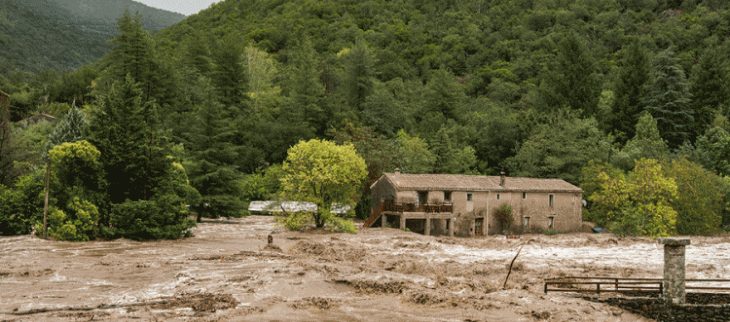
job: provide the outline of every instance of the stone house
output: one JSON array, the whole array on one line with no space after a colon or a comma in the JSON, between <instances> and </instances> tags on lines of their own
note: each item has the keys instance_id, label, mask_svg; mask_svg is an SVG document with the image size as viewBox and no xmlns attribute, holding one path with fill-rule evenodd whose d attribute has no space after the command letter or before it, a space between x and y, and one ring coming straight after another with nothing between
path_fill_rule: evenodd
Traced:
<instances>
[{"instance_id":1,"label":"stone house","mask_svg":"<svg viewBox=\"0 0 730 322\"><path fill-rule=\"evenodd\" d=\"M365 227L382 227L407 228L412 231L428 235L471 236L479 236L502 233L503 229L495 213L504 205L511 205L513 220L510 231L514 233L537 232L552 230L559 232L576 232L582 229L582 189L560 179L546 179L493 176L430 174L402 174L396 169L395 173L385 173L371 186L372 204L371 216L365 221Z\"/></svg>"}]
</instances>

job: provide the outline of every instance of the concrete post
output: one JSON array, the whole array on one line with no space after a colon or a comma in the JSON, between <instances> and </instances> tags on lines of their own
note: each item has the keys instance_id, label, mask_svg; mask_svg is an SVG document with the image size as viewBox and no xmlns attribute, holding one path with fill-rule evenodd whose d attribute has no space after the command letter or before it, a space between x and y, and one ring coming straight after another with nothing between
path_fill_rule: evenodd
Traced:
<instances>
[{"instance_id":1,"label":"concrete post","mask_svg":"<svg viewBox=\"0 0 730 322\"><path fill-rule=\"evenodd\" d=\"M387 216L386 214L382 214L381 217L381 227L383 228L387 227Z\"/></svg>"},{"instance_id":2,"label":"concrete post","mask_svg":"<svg viewBox=\"0 0 730 322\"><path fill-rule=\"evenodd\" d=\"M664 244L664 284L663 295L668 304L684 304L686 299L685 288L685 247L690 244L690 240L685 238L684 239L674 238L662 238L659 243Z\"/></svg>"},{"instance_id":3,"label":"concrete post","mask_svg":"<svg viewBox=\"0 0 730 322\"><path fill-rule=\"evenodd\" d=\"M429 217L428 216L425 220L425 234L426 236L430 236L431 224L431 218Z\"/></svg>"},{"instance_id":4,"label":"concrete post","mask_svg":"<svg viewBox=\"0 0 730 322\"><path fill-rule=\"evenodd\" d=\"M400 229L403 230L406 228L406 219L404 215L402 213L400 216Z\"/></svg>"}]
</instances>

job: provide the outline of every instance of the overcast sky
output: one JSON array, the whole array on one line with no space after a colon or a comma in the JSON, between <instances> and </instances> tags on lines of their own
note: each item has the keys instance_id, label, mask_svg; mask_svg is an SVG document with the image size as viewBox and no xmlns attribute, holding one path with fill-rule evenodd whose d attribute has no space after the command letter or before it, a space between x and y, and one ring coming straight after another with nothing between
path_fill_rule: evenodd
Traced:
<instances>
[{"instance_id":1,"label":"overcast sky","mask_svg":"<svg viewBox=\"0 0 730 322\"><path fill-rule=\"evenodd\" d=\"M212 3L216 3L223 0L133 0L147 5L153 7L165 10L170 11L181 13L188 16L197 13L202 10L207 9Z\"/></svg>"}]
</instances>

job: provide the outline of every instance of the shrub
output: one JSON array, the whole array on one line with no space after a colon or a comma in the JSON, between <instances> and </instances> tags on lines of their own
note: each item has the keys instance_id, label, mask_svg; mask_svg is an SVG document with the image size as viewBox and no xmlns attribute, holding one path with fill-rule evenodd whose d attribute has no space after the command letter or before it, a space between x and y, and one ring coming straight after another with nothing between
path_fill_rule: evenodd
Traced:
<instances>
[{"instance_id":1,"label":"shrub","mask_svg":"<svg viewBox=\"0 0 730 322\"><path fill-rule=\"evenodd\" d=\"M307 213L301 212L293 212L278 218L278 222L283 225L286 229L291 230L300 230L314 224L314 222L311 215Z\"/></svg>"},{"instance_id":2,"label":"shrub","mask_svg":"<svg viewBox=\"0 0 730 322\"><path fill-rule=\"evenodd\" d=\"M503 231L508 233L514 220L512 213L512 206L505 204L498 208L495 214L495 216L501 227Z\"/></svg>"},{"instance_id":3,"label":"shrub","mask_svg":"<svg viewBox=\"0 0 730 322\"><path fill-rule=\"evenodd\" d=\"M99 211L97 207L88 201L75 197L67 206L68 214L59 208L53 207L49 207L48 224L48 234L61 240L76 241L87 241L96 236L98 231L96 223L99 219ZM37 231L42 231L42 224L37 224Z\"/></svg>"},{"instance_id":4,"label":"shrub","mask_svg":"<svg viewBox=\"0 0 730 322\"><path fill-rule=\"evenodd\" d=\"M176 239L185 236L191 236L189 229L195 226L195 221L187 218L188 213L181 198L175 195L168 194L160 197L155 200L149 200L127 201L123 203L112 205L111 228L104 231L108 237L122 237L136 240L159 239Z\"/></svg>"},{"instance_id":5,"label":"shrub","mask_svg":"<svg viewBox=\"0 0 730 322\"><path fill-rule=\"evenodd\" d=\"M550 229L543 232L544 235L548 235L549 236L558 234L558 232L554 229Z\"/></svg>"}]
</instances>

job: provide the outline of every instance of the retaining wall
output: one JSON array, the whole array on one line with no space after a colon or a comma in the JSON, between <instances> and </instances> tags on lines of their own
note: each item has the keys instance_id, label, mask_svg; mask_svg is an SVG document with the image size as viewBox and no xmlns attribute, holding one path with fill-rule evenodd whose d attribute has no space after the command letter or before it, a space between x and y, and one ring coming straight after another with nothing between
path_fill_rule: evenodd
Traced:
<instances>
[{"instance_id":1,"label":"retaining wall","mask_svg":"<svg viewBox=\"0 0 730 322\"><path fill-rule=\"evenodd\" d=\"M625 297L621 298L615 297L608 298L588 297L584 297L584 299L595 302L604 303L621 308L627 311L647 317L662 322L698 321L719 322L725 322L730 321L730 294L694 293L686 293L686 304L667 305L664 299L652 297Z\"/></svg>"}]
</instances>

